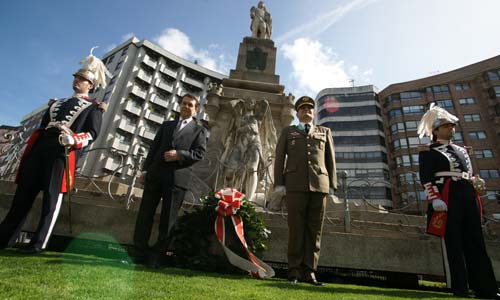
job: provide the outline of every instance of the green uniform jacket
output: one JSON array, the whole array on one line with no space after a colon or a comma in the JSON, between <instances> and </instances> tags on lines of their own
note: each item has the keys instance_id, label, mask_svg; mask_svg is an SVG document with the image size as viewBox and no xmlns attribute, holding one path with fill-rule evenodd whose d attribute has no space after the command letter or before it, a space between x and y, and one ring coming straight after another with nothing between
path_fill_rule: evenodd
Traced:
<instances>
[{"instance_id":1,"label":"green uniform jacket","mask_svg":"<svg viewBox=\"0 0 500 300\"><path fill-rule=\"evenodd\" d=\"M281 134L276 147L276 155L274 173L274 182L275 186L284 185L287 191L316 192L329 193L329 188L337 189L337 183L335 157L333 139L329 128L321 126L314 126L310 129L308 134L294 125L284 128Z\"/></svg>"}]
</instances>

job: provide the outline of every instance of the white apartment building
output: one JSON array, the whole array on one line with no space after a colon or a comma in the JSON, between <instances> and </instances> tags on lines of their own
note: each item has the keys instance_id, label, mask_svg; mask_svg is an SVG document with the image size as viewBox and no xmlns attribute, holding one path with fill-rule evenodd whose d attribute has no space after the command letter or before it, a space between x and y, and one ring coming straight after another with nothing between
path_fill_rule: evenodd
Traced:
<instances>
[{"instance_id":1,"label":"white apartment building","mask_svg":"<svg viewBox=\"0 0 500 300\"><path fill-rule=\"evenodd\" d=\"M146 153L156 133L163 121L173 117L178 111L181 96L187 93L193 94L199 98L201 106L198 118L205 119L204 108L209 82L221 83L227 76L205 68L175 55L147 40L140 41L134 36L104 55L103 60L112 76L106 89L95 92L95 97L109 103L108 109L103 116L103 123L99 137L92 145L85 159L80 160L81 173L88 176L97 176L107 174L120 175L123 179L133 174L129 166L120 169L122 158L126 164L133 164L140 147L144 147Z\"/></svg>"}]
</instances>

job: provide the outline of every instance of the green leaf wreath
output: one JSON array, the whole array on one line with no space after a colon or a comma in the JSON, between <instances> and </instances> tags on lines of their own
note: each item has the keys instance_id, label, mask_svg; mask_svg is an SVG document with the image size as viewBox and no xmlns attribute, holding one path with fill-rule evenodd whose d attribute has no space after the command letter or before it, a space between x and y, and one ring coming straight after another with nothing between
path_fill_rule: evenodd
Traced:
<instances>
[{"instance_id":1,"label":"green leaf wreath","mask_svg":"<svg viewBox=\"0 0 500 300\"><path fill-rule=\"evenodd\" d=\"M200 200L202 205L191 212L187 213L180 217L174 230L174 256L172 257L174 264L178 266L203 270L230 273L242 273L245 272L231 265L226 258L224 252L215 235L214 228L214 223L217 215L216 210L218 200L213 192ZM244 235L247 243L248 249L254 253L257 257L261 257L264 251L268 250L267 243L267 238L270 233L262 220L256 213L254 206L244 198L237 213L242 219L244 226ZM234 231L234 227L229 217L225 218L226 244L233 251L237 254L243 257L248 257L243 247L240 243Z\"/></svg>"}]
</instances>

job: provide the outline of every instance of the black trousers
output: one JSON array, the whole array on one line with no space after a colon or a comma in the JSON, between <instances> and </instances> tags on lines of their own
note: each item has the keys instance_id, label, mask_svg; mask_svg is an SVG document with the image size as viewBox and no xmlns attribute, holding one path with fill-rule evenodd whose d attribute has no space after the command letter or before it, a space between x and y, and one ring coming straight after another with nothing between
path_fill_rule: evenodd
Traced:
<instances>
[{"instance_id":1,"label":"black trousers","mask_svg":"<svg viewBox=\"0 0 500 300\"><path fill-rule=\"evenodd\" d=\"M19 174L20 178L10 209L6 216L0 225L0 248L10 247L14 244L20 233L23 225L38 193L43 190L42 210L40 220L37 228L31 240L30 244L38 248L45 249L47 245L58 216L61 207L63 195L60 191L65 164L64 149L58 142L58 134L46 131L41 134L24 160Z\"/></svg>"},{"instance_id":2,"label":"black trousers","mask_svg":"<svg viewBox=\"0 0 500 300\"><path fill-rule=\"evenodd\" d=\"M143 195L137 217L134 234L134 245L136 250L139 255L145 255L149 253L160 254L165 253L172 239L171 232L177 219L178 212L182 205L185 193L185 189L163 184L159 181L146 179ZM161 200L161 209L158 238L155 244L151 248L149 245L150 238L156 210Z\"/></svg>"},{"instance_id":3,"label":"black trousers","mask_svg":"<svg viewBox=\"0 0 500 300\"><path fill-rule=\"evenodd\" d=\"M450 182L450 190L448 208L448 215L446 228L445 241L450 268L452 289L453 293L462 294L468 291L468 282L470 288L480 295L487 296L495 295L498 291L495 278L490 258L488 257L483 236L480 217L480 209L476 199L474 188L471 184L462 180Z\"/></svg>"}]
</instances>

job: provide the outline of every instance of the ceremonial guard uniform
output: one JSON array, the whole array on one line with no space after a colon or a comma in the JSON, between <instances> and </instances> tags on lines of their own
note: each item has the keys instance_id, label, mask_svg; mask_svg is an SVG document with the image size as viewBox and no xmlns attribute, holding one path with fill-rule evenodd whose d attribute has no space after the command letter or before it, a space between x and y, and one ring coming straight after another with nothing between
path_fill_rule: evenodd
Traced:
<instances>
[{"instance_id":1,"label":"ceremonial guard uniform","mask_svg":"<svg viewBox=\"0 0 500 300\"><path fill-rule=\"evenodd\" d=\"M301 124L283 128L276 147L276 156L274 174L275 191L285 191L288 214L289 237L288 244L288 277L291 282L303 281L317 285L321 285L316 279L314 273L317 269L320 252L321 237L327 194L332 190L337 188L336 170L333 139L329 128L311 124L314 110L314 101L309 97L302 97L296 102L295 106ZM310 118L301 120L304 108L311 114Z\"/></svg>"},{"instance_id":2,"label":"ceremonial guard uniform","mask_svg":"<svg viewBox=\"0 0 500 300\"><path fill-rule=\"evenodd\" d=\"M63 194L66 190L65 161L65 147L71 147L69 156L70 186L73 182L75 166L82 149L98 137L102 121L103 105L89 99L88 94L89 89L79 90L81 86L86 86L91 90L98 84L105 86L105 81L100 80L96 73L107 71L101 61L91 54L81 62L85 65L74 76L73 88L76 92L71 98L56 100L51 100L38 130L36 130L30 138L19 167L16 182L18 186L15 193L10 210L0 226L0 249L13 245L18 237L27 216L38 193L43 190L43 201L40 221L28 248L28 252L39 252L46 248L48 242L60 210Z\"/></svg>"},{"instance_id":3,"label":"ceremonial guard uniform","mask_svg":"<svg viewBox=\"0 0 500 300\"><path fill-rule=\"evenodd\" d=\"M451 142L455 125L458 119L441 108L432 106L429 112L423 117L419 127L419 133L430 135L436 134L431 145L424 146L419 149L420 180L424 188L429 202L428 211L428 233L444 237L445 247L445 259L449 264L449 271L451 278L451 288L455 296L468 296L468 283L478 297L498 299L496 282L491 263L486 251L481 225L481 201L476 190L484 187L484 181L478 177L474 176L470 158L466 149ZM449 139L442 136L445 131L451 134ZM439 132L441 126L447 126L448 129L444 128Z\"/></svg>"}]
</instances>

